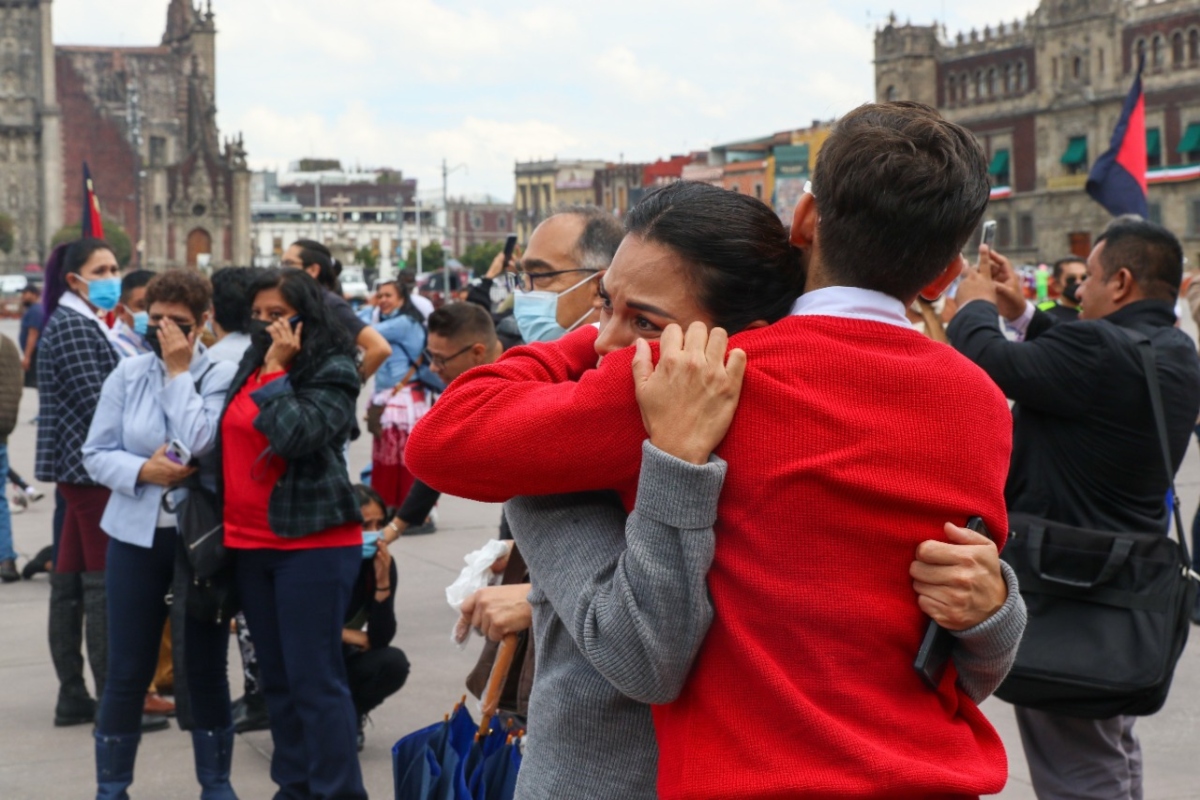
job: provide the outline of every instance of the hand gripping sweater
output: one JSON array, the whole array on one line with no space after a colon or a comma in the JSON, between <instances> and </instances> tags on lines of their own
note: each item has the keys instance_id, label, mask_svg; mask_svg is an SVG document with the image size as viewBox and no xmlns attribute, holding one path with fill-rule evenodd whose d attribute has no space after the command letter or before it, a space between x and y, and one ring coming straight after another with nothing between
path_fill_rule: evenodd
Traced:
<instances>
[{"instance_id":1,"label":"hand gripping sweater","mask_svg":"<svg viewBox=\"0 0 1200 800\"><path fill-rule=\"evenodd\" d=\"M738 413L717 454L730 465L718 510L716 551L708 579L715 619L679 699L653 710L660 751L659 794L664 798L963 798L998 792L1007 780L1007 764L1002 742L949 668L937 692L927 689L911 667L925 624L907 573L918 543L941 536L942 524L980 514L1003 545L1007 524L1003 495L1011 448L1011 418L1003 396L982 371L949 348L912 332L876 322L808 315L737 335L730 343L747 351L748 368ZM631 351L612 354L595 370L594 331L585 330L552 344L519 348L458 380L414 431L406 455L411 471L438 490L483 500L612 488L632 507L645 437L630 377ZM494 419L522 419L522 424L481 429L470 421L479 413Z\"/></svg>"}]
</instances>

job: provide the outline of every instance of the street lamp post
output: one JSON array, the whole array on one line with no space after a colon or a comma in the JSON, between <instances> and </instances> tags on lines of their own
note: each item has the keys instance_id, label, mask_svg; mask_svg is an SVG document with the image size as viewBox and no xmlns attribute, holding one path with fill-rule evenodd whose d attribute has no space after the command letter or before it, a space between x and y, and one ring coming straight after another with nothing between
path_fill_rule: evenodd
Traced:
<instances>
[{"instance_id":1,"label":"street lamp post","mask_svg":"<svg viewBox=\"0 0 1200 800\"><path fill-rule=\"evenodd\" d=\"M443 158L442 169L443 185L442 189L443 209L445 225L444 234L449 242L450 212L448 204L448 178L449 174L458 170L467 168L467 164L460 164L452 168L447 168L447 162ZM443 294L444 302L448 302L450 298L450 281L449 248L447 247L443 255L443 267L444 287Z\"/></svg>"}]
</instances>

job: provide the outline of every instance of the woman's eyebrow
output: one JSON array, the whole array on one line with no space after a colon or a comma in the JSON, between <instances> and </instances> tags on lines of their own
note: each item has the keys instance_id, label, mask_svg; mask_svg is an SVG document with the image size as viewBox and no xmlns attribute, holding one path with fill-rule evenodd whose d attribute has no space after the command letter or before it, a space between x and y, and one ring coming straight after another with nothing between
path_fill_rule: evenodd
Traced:
<instances>
[{"instance_id":1,"label":"woman's eyebrow","mask_svg":"<svg viewBox=\"0 0 1200 800\"><path fill-rule=\"evenodd\" d=\"M631 308L662 317L672 319L676 318L674 315L655 306L649 304L636 301L628 301L624 304Z\"/></svg>"}]
</instances>

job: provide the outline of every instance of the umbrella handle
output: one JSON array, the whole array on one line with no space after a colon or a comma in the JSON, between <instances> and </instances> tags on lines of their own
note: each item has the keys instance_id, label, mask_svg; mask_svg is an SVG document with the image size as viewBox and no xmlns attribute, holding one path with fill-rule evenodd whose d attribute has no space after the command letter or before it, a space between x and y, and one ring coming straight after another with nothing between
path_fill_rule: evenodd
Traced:
<instances>
[{"instance_id":1,"label":"umbrella handle","mask_svg":"<svg viewBox=\"0 0 1200 800\"><path fill-rule=\"evenodd\" d=\"M481 722L479 730L479 736L486 736L492 719L497 713L503 688L508 678L514 659L518 641L518 634L513 633L505 636L499 645L490 675L481 704Z\"/></svg>"}]
</instances>

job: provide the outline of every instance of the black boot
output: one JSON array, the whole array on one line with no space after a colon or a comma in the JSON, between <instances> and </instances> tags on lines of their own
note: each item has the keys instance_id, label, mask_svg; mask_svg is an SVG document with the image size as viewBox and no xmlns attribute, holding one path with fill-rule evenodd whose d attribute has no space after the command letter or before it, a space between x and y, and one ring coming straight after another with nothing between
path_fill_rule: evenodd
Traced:
<instances>
[{"instance_id":1,"label":"black boot","mask_svg":"<svg viewBox=\"0 0 1200 800\"><path fill-rule=\"evenodd\" d=\"M89 696L83 676L82 638L83 618L82 587L79 573L50 573L51 587L48 632L51 656L60 683L60 687L54 722L55 726L66 726L93 722L95 715L95 701Z\"/></svg>"},{"instance_id":2,"label":"black boot","mask_svg":"<svg viewBox=\"0 0 1200 800\"><path fill-rule=\"evenodd\" d=\"M247 692L244 696L233 704L233 723L237 733L268 729L270 725L268 712L265 699L261 693L255 692Z\"/></svg>"},{"instance_id":3,"label":"black boot","mask_svg":"<svg viewBox=\"0 0 1200 800\"><path fill-rule=\"evenodd\" d=\"M108 660L107 615L107 600L105 584L105 575L103 571L82 573L83 606L85 618L86 641L89 661L94 680L97 697L102 697L107 674Z\"/></svg>"}]
</instances>

